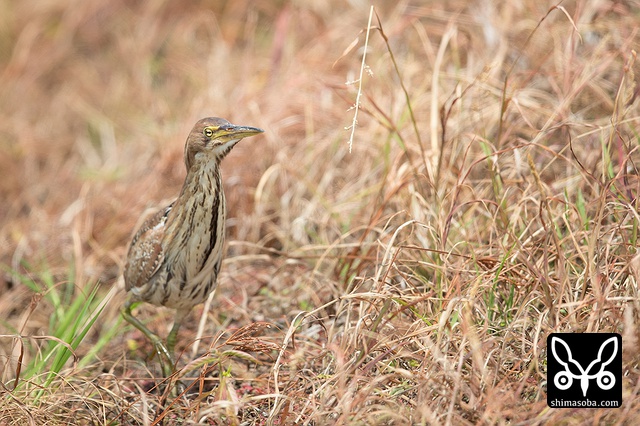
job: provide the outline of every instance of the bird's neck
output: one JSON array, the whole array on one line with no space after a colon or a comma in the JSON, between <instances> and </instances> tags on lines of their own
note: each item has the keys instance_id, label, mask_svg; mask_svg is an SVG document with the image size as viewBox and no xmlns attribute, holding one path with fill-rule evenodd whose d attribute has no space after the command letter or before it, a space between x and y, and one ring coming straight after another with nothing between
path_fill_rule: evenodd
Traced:
<instances>
[{"instance_id":1,"label":"bird's neck","mask_svg":"<svg viewBox=\"0 0 640 426\"><path fill-rule=\"evenodd\" d=\"M210 162L215 162L219 165L224 158L230 151L241 139L234 139L220 144L216 144L213 148L199 151L194 148L191 144L187 143L185 147L185 163L188 172L194 166L199 165L199 167Z\"/></svg>"},{"instance_id":2,"label":"bird's neck","mask_svg":"<svg viewBox=\"0 0 640 426\"><path fill-rule=\"evenodd\" d=\"M181 193L175 202L167 219L166 230L162 244L166 253L172 253L167 260L174 275L184 282L190 282L200 280L210 276L212 270L219 262L221 254L221 248L224 242L225 222L225 201L218 161L207 161L199 163L197 157L195 162L188 171Z\"/></svg>"},{"instance_id":3,"label":"bird's neck","mask_svg":"<svg viewBox=\"0 0 640 426\"><path fill-rule=\"evenodd\" d=\"M219 163L215 161L211 161L200 164L196 161L188 171L183 187L171 210L167 220L167 231L165 235L166 244L170 244L187 241L194 232L198 232L200 226L209 226L217 229L218 217L224 214L224 198Z\"/></svg>"},{"instance_id":4,"label":"bird's neck","mask_svg":"<svg viewBox=\"0 0 640 426\"><path fill-rule=\"evenodd\" d=\"M221 184L220 159L214 158L200 157L196 155L193 162L187 170L187 175L182 189L179 198L188 198L193 196L199 192L204 194L221 191Z\"/></svg>"}]
</instances>

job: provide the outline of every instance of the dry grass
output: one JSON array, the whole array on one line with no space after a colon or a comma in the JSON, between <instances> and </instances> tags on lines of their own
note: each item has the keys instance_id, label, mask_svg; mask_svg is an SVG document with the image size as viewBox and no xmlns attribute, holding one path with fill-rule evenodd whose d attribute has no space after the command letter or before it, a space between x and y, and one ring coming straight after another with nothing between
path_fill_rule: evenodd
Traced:
<instances>
[{"instance_id":1,"label":"dry grass","mask_svg":"<svg viewBox=\"0 0 640 426\"><path fill-rule=\"evenodd\" d=\"M569 1L552 10L553 3L472 1L397 2L376 8L382 26L371 30L362 81L358 82L369 10L364 2L220 2L28 0L0 2L0 194L4 202L0 212L0 377L0 424L189 424L633 424L640 414L638 338L640 259L637 255L640 103L636 86L639 3ZM230 210L228 259L210 310L196 309L180 337L179 374L187 390L177 399L159 377L159 366L143 336L122 324L118 314L124 295L116 290L127 241L140 214L176 195L183 179L182 144L194 121L210 114L266 129L265 136L240 143L223 166ZM546 336L553 332L621 332L624 350L623 407L618 409L549 410L546 405ZM89 292L98 281L107 306L68 362L58 369L32 364L53 346L56 326L70 305ZM137 314L163 335L171 324L171 312L144 305ZM363 91L350 155L348 141L358 85Z\"/></svg>"}]
</instances>

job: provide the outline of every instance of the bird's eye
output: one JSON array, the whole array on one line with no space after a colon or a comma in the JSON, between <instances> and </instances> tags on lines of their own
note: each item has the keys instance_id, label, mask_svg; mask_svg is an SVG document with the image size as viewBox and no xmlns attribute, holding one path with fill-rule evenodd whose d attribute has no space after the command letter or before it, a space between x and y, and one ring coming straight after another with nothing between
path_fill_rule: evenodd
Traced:
<instances>
[{"instance_id":1,"label":"bird's eye","mask_svg":"<svg viewBox=\"0 0 640 426\"><path fill-rule=\"evenodd\" d=\"M213 135L213 130L210 128L205 128L203 132L203 133L206 137L211 138Z\"/></svg>"}]
</instances>

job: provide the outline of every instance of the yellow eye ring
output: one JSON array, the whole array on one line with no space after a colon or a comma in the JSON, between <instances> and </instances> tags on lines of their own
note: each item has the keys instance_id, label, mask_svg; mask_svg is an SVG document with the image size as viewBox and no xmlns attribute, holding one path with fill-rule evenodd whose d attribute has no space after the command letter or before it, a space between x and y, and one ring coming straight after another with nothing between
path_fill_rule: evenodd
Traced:
<instances>
[{"instance_id":1,"label":"yellow eye ring","mask_svg":"<svg viewBox=\"0 0 640 426\"><path fill-rule=\"evenodd\" d=\"M206 137L211 138L213 135L213 130L209 128L205 128L203 132L203 133Z\"/></svg>"}]
</instances>

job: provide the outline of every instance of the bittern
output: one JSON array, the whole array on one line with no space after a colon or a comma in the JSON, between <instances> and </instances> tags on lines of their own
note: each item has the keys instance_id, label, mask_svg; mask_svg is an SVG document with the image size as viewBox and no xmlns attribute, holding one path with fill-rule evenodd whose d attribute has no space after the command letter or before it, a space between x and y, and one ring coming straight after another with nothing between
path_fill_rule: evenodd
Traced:
<instances>
[{"instance_id":1,"label":"bittern","mask_svg":"<svg viewBox=\"0 0 640 426\"><path fill-rule=\"evenodd\" d=\"M187 174L179 196L175 201L145 221L135 234L128 250L124 272L125 287L131 294L122 311L123 317L151 340L159 357L165 376L171 375L175 367L174 354L178 331L184 319L194 306L203 302L216 287L222 259L225 236L226 206L219 164L240 140L263 132L260 128L233 125L226 120L214 117L202 119L195 124L186 141L184 155ZM175 309L175 319L165 343L132 314L132 305L139 302L144 302Z\"/></svg>"}]
</instances>

